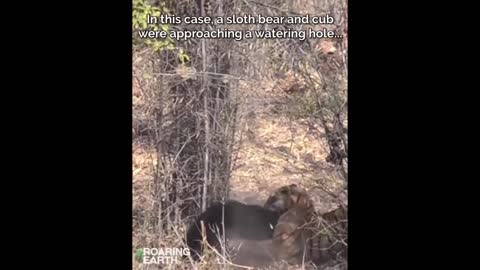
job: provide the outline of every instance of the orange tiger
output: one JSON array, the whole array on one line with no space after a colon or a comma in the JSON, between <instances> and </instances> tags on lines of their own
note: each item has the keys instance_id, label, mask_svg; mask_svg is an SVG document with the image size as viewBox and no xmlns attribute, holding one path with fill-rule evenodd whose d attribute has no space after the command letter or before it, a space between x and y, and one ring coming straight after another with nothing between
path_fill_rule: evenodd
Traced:
<instances>
[{"instance_id":1,"label":"orange tiger","mask_svg":"<svg viewBox=\"0 0 480 270\"><path fill-rule=\"evenodd\" d=\"M312 201L305 190L294 184L278 188L268 199L265 205L266 208L283 208L288 211L281 215L274 230L273 237L273 245L277 259L287 261L294 264L300 263L304 261L309 261L317 265L334 262L338 260L346 262L347 252L347 208L342 206L329 212L322 214L316 213Z\"/></svg>"}]
</instances>

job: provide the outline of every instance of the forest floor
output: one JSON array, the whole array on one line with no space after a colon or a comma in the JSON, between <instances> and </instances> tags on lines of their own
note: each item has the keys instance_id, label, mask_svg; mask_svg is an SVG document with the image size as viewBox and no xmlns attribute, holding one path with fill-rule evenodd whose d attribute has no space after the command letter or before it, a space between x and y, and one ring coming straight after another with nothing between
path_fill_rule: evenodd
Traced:
<instances>
[{"instance_id":1,"label":"forest floor","mask_svg":"<svg viewBox=\"0 0 480 270\"><path fill-rule=\"evenodd\" d=\"M288 105L289 100L287 94L271 83L266 84L244 92L247 106L244 113L246 117L241 131L242 139L236 158L231 180L230 197L234 199L253 204L263 204L267 197L278 187L295 183L305 188L309 193L314 201L317 210L321 213L329 211L338 206L338 198L347 205L346 194L342 192L344 184L331 165L325 161L328 151L328 146L325 140L320 140L302 119L293 120L281 109Z\"/></svg>"}]
</instances>

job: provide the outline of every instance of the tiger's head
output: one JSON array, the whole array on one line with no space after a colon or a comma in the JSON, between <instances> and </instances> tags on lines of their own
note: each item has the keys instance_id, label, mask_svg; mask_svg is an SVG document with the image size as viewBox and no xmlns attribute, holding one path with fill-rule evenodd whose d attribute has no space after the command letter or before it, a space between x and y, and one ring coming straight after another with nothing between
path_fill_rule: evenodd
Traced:
<instances>
[{"instance_id":1,"label":"tiger's head","mask_svg":"<svg viewBox=\"0 0 480 270\"><path fill-rule=\"evenodd\" d=\"M264 205L264 207L270 210L278 212L283 213L297 205L302 205L306 207L313 207L313 202L310 197L304 189L295 184L283 186L274 191L274 193L269 197Z\"/></svg>"},{"instance_id":2,"label":"tiger's head","mask_svg":"<svg viewBox=\"0 0 480 270\"><path fill-rule=\"evenodd\" d=\"M315 213L312 201L306 193L304 194L298 194L293 206L281 215L273 233L273 242L276 249L277 258L293 263L297 263L299 258L301 258L307 238L305 228L311 221Z\"/></svg>"}]
</instances>

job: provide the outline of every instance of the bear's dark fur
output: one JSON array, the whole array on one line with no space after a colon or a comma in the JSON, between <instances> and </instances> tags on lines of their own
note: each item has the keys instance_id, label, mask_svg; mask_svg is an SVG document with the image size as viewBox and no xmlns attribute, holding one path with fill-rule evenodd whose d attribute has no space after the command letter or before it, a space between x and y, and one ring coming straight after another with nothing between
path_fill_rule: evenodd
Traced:
<instances>
[{"instance_id":1,"label":"bear's dark fur","mask_svg":"<svg viewBox=\"0 0 480 270\"><path fill-rule=\"evenodd\" d=\"M202 254L202 243L201 226L200 222L203 221L205 228L207 242L213 247L218 248L220 244L217 229L221 238L223 231L222 221L224 221L225 235L225 239L232 238L254 240L262 240L271 239L273 235L273 231L281 214L280 212L267 209L261 206L244 204L237 201L230 200L223 204L219 202L215 203L206 209L206 211L196 218L195 222L190 226L187 232L187 244L194 259L198 259L200 254Z\"/></svg>"}]
</instances>

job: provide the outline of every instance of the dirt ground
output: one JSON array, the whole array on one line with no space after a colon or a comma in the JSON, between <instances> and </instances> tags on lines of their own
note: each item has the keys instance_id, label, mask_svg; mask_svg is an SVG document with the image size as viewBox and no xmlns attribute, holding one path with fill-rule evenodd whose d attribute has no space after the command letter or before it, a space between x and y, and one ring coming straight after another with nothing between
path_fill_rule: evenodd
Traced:
<instances>
[{"instance_id":1,"label":"dirt ground","mask_svg":"<svg viewBox=\"0 0 480 270\"><path fill-rule=\"evenodd\" d=\"M317 211L322 213L333 209L338 206L336 195L344 204L348 204L346 191L342 191L345 184L330 165L325 160L328 150L326 142L318 139L309 130L308 126L300 120L293 121L278 110L283 106L288 106L287 94L276 85L270 83L257 87L256 91L248 90L244 92L247 104L244 114L247 116L242 127L242 139L233 171L231 182L231 198L248 203L263 204L269 194L280 186L295 183L305 188L313 198Z\"/></svg>"}]
</instances>

